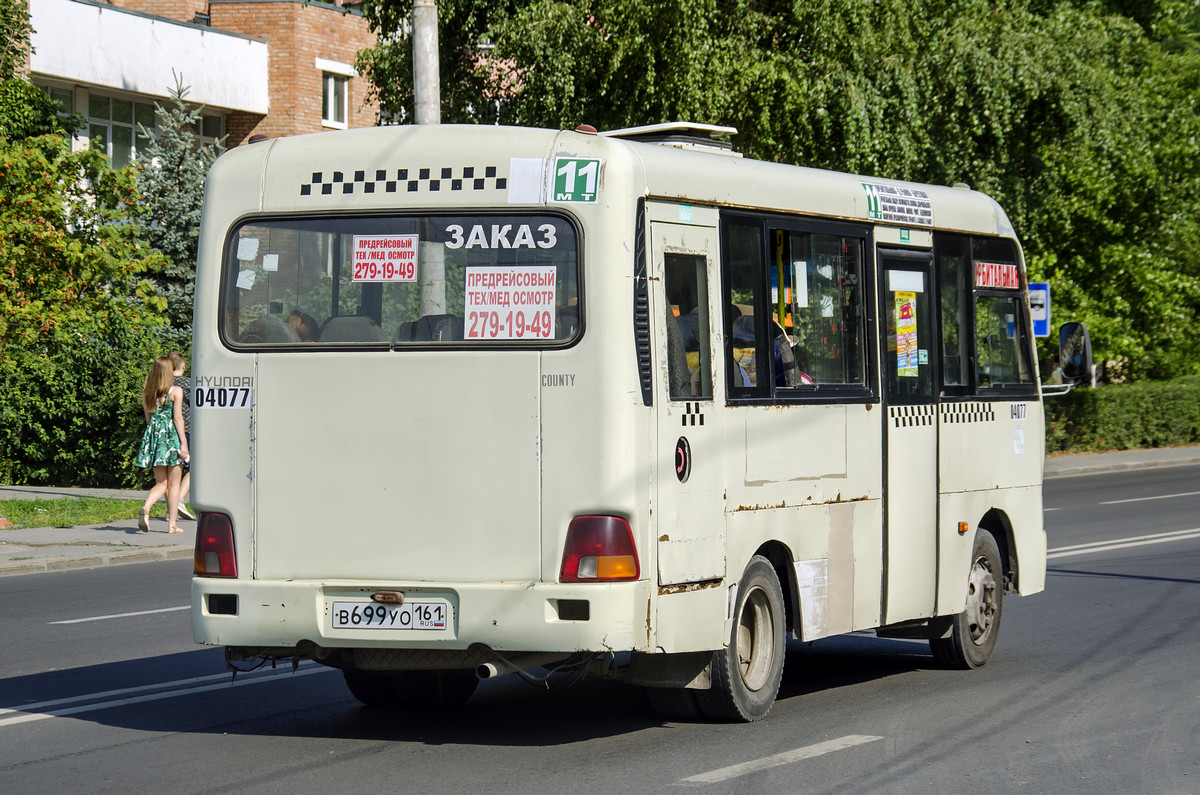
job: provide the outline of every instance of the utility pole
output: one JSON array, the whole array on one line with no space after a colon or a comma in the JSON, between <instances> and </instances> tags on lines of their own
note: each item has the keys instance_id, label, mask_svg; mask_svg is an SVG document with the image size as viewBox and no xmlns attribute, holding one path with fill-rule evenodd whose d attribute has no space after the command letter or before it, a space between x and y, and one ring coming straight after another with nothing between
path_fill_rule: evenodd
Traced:
<instances>
[{"instance_id":1,"label":"utility pole","mask_svg":"<svg viewBox=\"0 0 1200 795\"><path fill-rule=\"evenodd\" d=\"M416 124L440 124L440 91L438 21L436 0L413 0L413 60L415 119Z\"/></svg>"},{"instance_id":2,"label":"utility pole","mask_svg":"<svg viewBox=\"0 0 1200 795\"><path fill-rule=\"evenodd\" d=\"M438 23L436 0L413 0L413 61L415 121L417 125L440 124L440 85ZM445 287L445 248L440 243L434 242L426 221L422 221L421 240L418 251L419 283L419 312L421 316L443 314L446 310Z\"/></svg>"}]
</instances>

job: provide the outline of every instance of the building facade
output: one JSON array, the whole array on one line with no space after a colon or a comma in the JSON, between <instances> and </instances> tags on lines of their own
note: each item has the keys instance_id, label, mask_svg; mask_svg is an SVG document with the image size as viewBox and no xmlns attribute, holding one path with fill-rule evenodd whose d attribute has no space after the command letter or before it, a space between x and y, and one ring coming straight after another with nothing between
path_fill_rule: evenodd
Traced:
<instances>
[{"instance_id":1,"label":"building facade","mask_svg":"<svg viewBox=\"0 0 1200 795\"><path fill-rule=\"evenodd\" d=\"M131 160L145 141L139 126L153 127L155 103L166 104L176 84L187 87L186 101L203 107L199 134L204 142L224 137L226 147L236 146L257 135L276 137L377 124L377 105L366 100L368 84L353 67L357 51L373 46L375 39L355 0L116 0L29 0L33 32L30 77L64 107L87 118L87 127L76 135L80 146L103 146L117 168Z\"/></svg>"}]
</instances>

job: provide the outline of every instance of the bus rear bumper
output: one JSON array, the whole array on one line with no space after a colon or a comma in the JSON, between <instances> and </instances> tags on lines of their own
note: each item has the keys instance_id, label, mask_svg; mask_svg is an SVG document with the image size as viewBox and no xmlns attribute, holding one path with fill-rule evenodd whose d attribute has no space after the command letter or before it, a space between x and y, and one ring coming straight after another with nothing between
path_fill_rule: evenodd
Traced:
<instances>
[{"instance_id":1,"label":"bus rear bumper","mask_svg":"<svg viewBox=\"0 0 1200 795\"><path fill-rule=\"evenodd\" d=\"M235 580L197 577L192 579L192 622L194 639L201 644L234 647L247 656L252 649L269 650L269 656L288 657L291 649L307 650L301 655L319 658L333 650L351 650L365 657L373 649L377 659L407 660L406 656L378 652L413 650L432 653L431 659L468 661L483 648L500 652L609 652L646 650L648 631L649 582L569 584L549 583L423 583L405 586L344 582ZM359 626L335 626L335 615L344 625L349 605L387 607L371 597L384 592L401 595L407 603L445 604L449 609L445 628L405 629ZM406 667L395 663L381 667Z\"/></svg>"}]
</instances>

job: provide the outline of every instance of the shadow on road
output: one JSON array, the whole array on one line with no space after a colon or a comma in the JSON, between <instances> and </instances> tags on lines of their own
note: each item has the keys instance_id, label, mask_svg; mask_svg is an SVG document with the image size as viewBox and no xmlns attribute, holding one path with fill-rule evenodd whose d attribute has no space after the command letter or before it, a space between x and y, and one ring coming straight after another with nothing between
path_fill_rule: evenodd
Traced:
<instances>
[{"instance_id":1,"label":"shadow on road","mask_svg":"<svg viewBox=\"0 0 1200 795\"><path fill-rule=\"evenodd\" d=\"M483 682L468 704L460 708L384 710L361 706L349 693L339 672L306 662L294 675L285 667L229 677L219 648L30 675L0 680L0 725L48 719L89 721L116 728L163 733L210 733L255 736L322 737L423 743L429 745L554 746L631 733L665 724L652 712L642 689L609 680L588 680L571 686L535 687L514 676ZM780 700L784 702L817 692L851 686L932 666L926 645L853 635L789 645Z\"/></svg>"},{"instance_id":2,"label":"shadow on road","mask_svg":"<svg viewBox=\"0 0 1200 795\"><path fill-rule=\"evenodd\" d=\"M1177 578L1147 575L1141 575L1112 572L1107 572L1067 569L1056 567L1047 567L1047 575L1063 575L1085 577L1124 579L1159 582L1194 584L1200 584L1200 579L1190 578Z\"/></svg>"}]
</instances>

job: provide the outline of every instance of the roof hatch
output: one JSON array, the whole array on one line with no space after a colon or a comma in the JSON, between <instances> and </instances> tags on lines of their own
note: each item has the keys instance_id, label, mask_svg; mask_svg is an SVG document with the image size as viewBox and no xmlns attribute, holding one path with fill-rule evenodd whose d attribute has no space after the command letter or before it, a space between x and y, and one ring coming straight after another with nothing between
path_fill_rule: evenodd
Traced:
<instances>
[{"instance_id":1,"label":"roof hatch","mask_svg":"<svg viewBox=\"0 0 1200 795\"><path fill-rule=\"evenodd\" d=\"M647 143L652 143L684 149L702 150L740 157L740 153L734 152L730 142L718 139L717 136L732 136L737 134L737 128L677 121L601 132L603 136Z\"/></svg>"}]
</instances>

